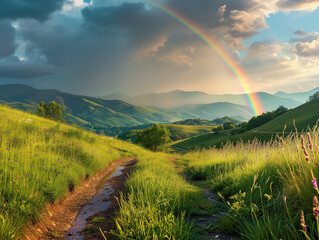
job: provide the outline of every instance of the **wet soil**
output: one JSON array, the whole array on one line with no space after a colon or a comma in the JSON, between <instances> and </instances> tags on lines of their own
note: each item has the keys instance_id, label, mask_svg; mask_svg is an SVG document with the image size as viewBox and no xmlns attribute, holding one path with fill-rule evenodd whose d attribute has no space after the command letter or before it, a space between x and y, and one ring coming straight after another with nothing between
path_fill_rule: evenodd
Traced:
<instances>
[{"instance_id":1,"label":"wet soil","mask_svg":"<svg viewBox=\"0 0 319 240\"><path fill-rule=\"evenodd\" d=\"M204 215L194 215L190 216L189 220L193 223L197 233L197 238L203 240L238 240L239 238L238 236L234 236L220 231L216 227L221 218L226 214L223 210L218 211L214 211L214 213L208 213ZM215 208L216 203L221 202L221 200L219 196L211 191L206 185L205 182L195 181L192 180L185 171L185 169L175 160L178 158L172 158L170 159L176 167L177 171L187 182L200 188L202 188L206 196L208 202L212 208Z\"/></svg>"},{"instance_id":2,"label":"wet soil","mask_svg":"<svg viewBox=\"0 0 319 240\"><path fill-rule=\"evenodd\" d=\"M26 240L45 239L72 239L71 237L78 233L72 232L66 234L71 227L79 224L79 222L84 221L86 226L86 233L83 235L77 235L75 239L103 239L99 229L100 228L105 232L110 232L114 227L112 220L115 211L117 207L117 201L115 197L119 197L119 193L124 185L124 182L130 169L136 162L136 157L131 157L127 158L121 159L112 162L107 168L97 173L93 176L83 180L80 186L76 187L58 202L48 205L45 209L37 222L31 223L28 224L25 230L25 237L21 238ZM88 214L88 224L86 224L83 214L90 211L94 215ZM93 224L89 221L97 217L101 217L99 223ZM97 197L101 189L107 195ZM78 215L80 216L81 221L76 219ZM92 199L96 199L92 202L88 202ZM105 207L105 209L99 208L101 207ZM95 207L94 203L98 204ZM110 177L114 173L111 179Z\"/></svg>"}]
</instances>

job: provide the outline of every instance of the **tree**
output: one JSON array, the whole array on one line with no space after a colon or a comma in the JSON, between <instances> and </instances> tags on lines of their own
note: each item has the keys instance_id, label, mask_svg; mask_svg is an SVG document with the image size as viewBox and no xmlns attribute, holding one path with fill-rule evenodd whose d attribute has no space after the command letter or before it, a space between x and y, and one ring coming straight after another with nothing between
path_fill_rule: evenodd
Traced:
<instances>
[{"instance_id":1,"label":"tree","mask_svg":"<svg viewBox=\"0 0 319 240\"><path fill-rule=\"evenodd\" d=\"M221 125L216 128L211 129L213 130L215 134L217 134L223 130L224 130L224 129L223 125Z\"/></svg>"},{"instance_id":2,"label":"tree","mask_svg":"<svg viewBox=\"0 0 319 240\"><path fill-rule=\"evenodd\" d=\"M167 149L168 145L171 141L170 137L170 133L168 129L165 126L157 124L153 124L153 126L149 128L143 130L139 130L137 134L137 138L135 142L135 143L140 144L149 149L153 151L164 151Z\"/></svg>"},{"instance_id":3,"label":"tree","mask_svg":"<svg viewBox=\"0 0 319 240\"><path fill-rule=\"evenodd\" d=\"M232 122L227 122L229 123L224 123L223 126L224 130L231 129L237 128L236 127L236 125Z\"/></svg>"},{"instance_id":4,"label":"tree","mask_svg":"<svg viewBox=\"0 0 319 240\"><path fill-rule=\"evenodd\" d=\"M52 120L64 122L64 118L63 114L64 108L59 104L54 101L53 101L48 104L42 101L38 106L36 113L38 115Z\"/></svg>"},{"instance_id":5,"label":"tree","mask_svg":"<svg viewBox=\"0 0 319 240\"><path fill-rule=\"evenodd\" d=\"M317 92L315 93L309 97L309 101L310 101L314 100L319 99L319 92Z\"/></svg>"}]
</instances>

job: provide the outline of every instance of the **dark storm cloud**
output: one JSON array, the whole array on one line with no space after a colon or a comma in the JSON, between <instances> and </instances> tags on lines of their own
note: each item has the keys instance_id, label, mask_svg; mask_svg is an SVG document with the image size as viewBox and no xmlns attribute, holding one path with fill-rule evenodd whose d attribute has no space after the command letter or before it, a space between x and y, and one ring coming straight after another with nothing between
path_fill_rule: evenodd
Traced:
<instances>
[{"instance_id":1,"label":"dark storm cloud","mask_svg":"<svg viewBox=\"0 0 319 240\"><path fill-rule=\"evenodd\" d=\"M29 18L41 20L47 19L50 14L60 9L67 0L1 0L0 7L0 19L6 18L10 19Z\"/></svg>"},{"instance_id":2,"label":"dark storm cloud","mask_svg":"<svg viewBox=\"0 0 319 240\"><path fill-rule=\"evenodd\" d=\"M54 67L34 62L27 62L19 61L17 58L13 57L8 58L8 59L0 61L0 79L1 77L8 78L24 78L22 79L40 77L50 75L57 73L58 70Z\"/></svg>"},{"instance_id":3,"label":"dark storm cloud","mask_svg":"<svg viewBox=\"0 0 319 240\"><path fill-rule=\"evenodd\" d=\"M0 20L0 59L12 55L15 51L17 45L15 43L15 28L14 28L9 20Z\"/></svg>"},{"instance_id":4,"label":"dark storm cloud","mask_svg":"<svg viewBox=\"0 0 319 240\"><path fill-rule=\"evenodd\" d=\"M153 9L146 9L145 3L124 3L118 6L104 7L87 7L82 10L82 14L87 27L92 27L101 31L109 37L113 35L120 35L125 36L128 41L128 43L134 45L134 47L152 43L168 31L170 26L175 23L169 19L162 13Z\"/></svg>"}]
</instances>

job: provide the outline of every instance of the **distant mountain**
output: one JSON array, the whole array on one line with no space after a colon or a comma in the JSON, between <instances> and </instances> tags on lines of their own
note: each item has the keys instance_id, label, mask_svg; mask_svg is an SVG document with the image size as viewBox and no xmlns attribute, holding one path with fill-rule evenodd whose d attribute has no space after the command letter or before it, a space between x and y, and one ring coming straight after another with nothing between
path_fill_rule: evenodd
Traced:
<instances>
[{"instance_id":1,"label":"distant mountain","mask_svg":"<svg viewBox=\"0 0 319 240\"><path fill-rule=\"evenodd\" d=\"M194 104L207 104L219 102L228 102L237 104L242 105L247 105L246 98L245 94L226 94L220 95L208 94L203 92L195 91L184 91L176 90L171 92L163 93L153 93L137 96L128 96L121 94L112 94L102 98L105 99L119 99L130 103L136 105L147 107L156 107L160 108L169 109L180 107L185 105ZM257 94L262 102L264 107L265 111L271 111L277 108L282 105L288 108L293 108L303 103L305 101L300 101L285 97L276 96L263 92L259 92L255 94Z\"/></svg>"},{"instance_id":2,"label":"distant mountain","mask_svg":"<svg viewBox=\"0 0 319 240\"><path fill-rule=\"evenodd\" d=\"M289 93L283 92L281 91L274 94L274 95L282 98L293 99L302 103L305 103L308 99L310 96L319 91L319 87L318 87L309 91L303 92Z\"/></svg>"},{"instance_id":3,"label":"distant mountain","mask_svg":"<svg viewBox=\"0 0 319 240\"><path fill-rule=\"evenodd\" d=\"M66 119L69 123L73 123L88 128L94 127L99 128L105 128L117 126L130 126L158 122L170 122L182 119L176 114L171 114L141 107L135 106L119 100L104 100L96 98L65 93L55 90L40 90L24 85L16 84L0 85L0 103L12 106L21 109L31 111L35 111L38 103L42 101L46 102L55 101L65 107L66 111Z\"/></svg>"},{"instance_id":4,"label":"distant mountain","mask_svg":"<svg viewBox=\"0 0 319 240\"><path fill-rule=\"evenodd\" d=\"M236 104L227 102L220 102L216 103L206 104L201 104L187 105L180 107L172 109L174 111L178 113L191 114L197 116L197 118L213 120L224 116L230 116L231 118L235 118L232 116L239 116L243 119L247 120L251 118L253 115L248 107L246 106Z\"/></svg>"}]
</instances>

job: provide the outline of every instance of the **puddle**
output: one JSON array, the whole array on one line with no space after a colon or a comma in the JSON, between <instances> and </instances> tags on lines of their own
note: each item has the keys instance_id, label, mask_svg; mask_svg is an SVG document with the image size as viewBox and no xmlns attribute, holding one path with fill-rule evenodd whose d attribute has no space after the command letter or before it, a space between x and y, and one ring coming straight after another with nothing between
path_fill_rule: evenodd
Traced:
<instances>
[{"instance_id":1,"label":"puddle","mask_svg":"<svg viewBox=\"0 0 319 240\"><path fill-rule=\"evenodd\" d=\"M85 228L88 223L86 219L91 216L102 211L106 211L110 207L111 203L110 196L113 194L114 190L107 182L111 178L119 176L123 174L122 170L126 167L124 166L119 166L110 176L106 176L96 188L96 194L88 201L87 205L83 206L75 220L73 222L74 225L69 229L65 235L66 239L80 240L85 238L80 233Z\"/></svg>"}]
</instances>

